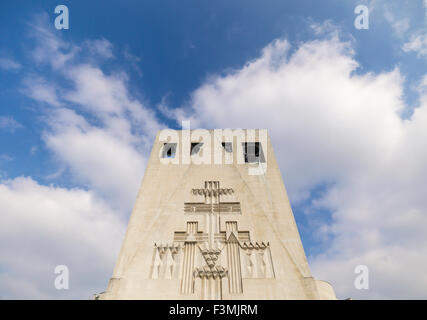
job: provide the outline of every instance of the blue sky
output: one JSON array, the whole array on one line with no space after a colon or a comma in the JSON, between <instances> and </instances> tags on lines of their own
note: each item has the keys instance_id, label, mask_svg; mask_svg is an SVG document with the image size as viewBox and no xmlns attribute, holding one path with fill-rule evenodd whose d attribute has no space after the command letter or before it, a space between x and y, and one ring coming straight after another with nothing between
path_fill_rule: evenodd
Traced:
<instances>
[{"instance_id":1,"label":"blue sky","mask_svg":"<svg viewBox=\"0 0 427 320\"><path fill-rule=\"evenodd\" d=\"M426 298L427 277L415 282L413 276L426 266L427 260L418 253L427 243L423 236L427 206L421 191L425 186L426 133L427 39L427 3L421 0L401 1L168 1L63 1L69 8L70 30L56 30L54 9L59 3L52 1L12 1L0 3L0 204L2 219L0 274L0 298L85 298L104 289L113 267L155 132L164 127L179 128L181 119L190 119L197 127L264 127L269 129L305 248L314 274L333 283L340 298ZM68 264L78 280L67 293L52 289L53 267L59 264ZM354 290L354 267L359 264L371 267L371 289L364 291ZM370 7L369 30L356 30L354 8L361 3ZM80 266L86 255L94 258L87 268ZM86 235L97 231L97 241ZM110 244L111 250L105 250L104 243Z\"/></svg>"}]
</instances>

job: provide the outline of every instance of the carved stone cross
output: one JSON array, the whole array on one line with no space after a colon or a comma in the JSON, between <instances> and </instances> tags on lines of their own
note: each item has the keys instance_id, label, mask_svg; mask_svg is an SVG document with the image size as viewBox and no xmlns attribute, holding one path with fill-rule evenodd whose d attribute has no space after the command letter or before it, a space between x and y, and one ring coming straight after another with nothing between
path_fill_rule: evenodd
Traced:
<instances>
[{"instance_id":1,"label":"carved stone cross","mask_svg":"<svg viewBox=\"0 0 427 320\"><path fill-rule=\"evenodd\" d=\"M205 197L203 202L189 202L184 204L184 212L188 215L205 215L205 231L208 236L208 243L209 249L213 249L214 247L215 238L220 235L220 224L221 214L240 214L240 203L236 202L221 202L221 197L234 194L234 190L230 188L220 188L220 184L219 181L206 181L204 188L196 189L192 189L191 193L195 196Z\"/></svg>"},{"instance_id":2,"label":"carved stone cross","mask_svg":"<svg viewBox=\"0 0 427 320\"><path fill-rule=\"evenodd\" d=\"M206 181L203 188L192 189L191 193L194 201L184 203L184 214L190 216L204 216L204 225L199 232L199 221L187 221L186 231L178 231L174 233L173 245L156 246L153 264L152 279L164 278L169 279L176 277L178 273L181 280L181 294L194 294L196 279L200 279L200 291L203 299L222 299L223 277L228 279L228 290L230 294L243 294L243 278L273 278L274 274L269 247L269 243L252 243L250 238L249 231L239 231L236 219L231 216L241 214L240 203L234 201L234 190L230 188L221 188L219 181ZM221 219L225 220L221 226Z\"/></svg>"}]
</instances>

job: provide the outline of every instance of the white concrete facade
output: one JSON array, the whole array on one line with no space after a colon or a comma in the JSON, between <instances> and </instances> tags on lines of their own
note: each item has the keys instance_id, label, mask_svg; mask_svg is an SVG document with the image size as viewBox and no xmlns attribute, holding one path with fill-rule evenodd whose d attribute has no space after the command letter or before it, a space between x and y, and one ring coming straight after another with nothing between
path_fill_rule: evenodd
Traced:
<instances>
[{"instance_id":1,"label":"white concrete facade","mask_svg":"<svg viewBox=\"0 0 427 320\"><path fill-rule=\"evenodd\" d=\"M165 142L164 133L158 132L116 265L106 291L94 298L102 299L336 299L333 288L327 282L316 280L312 277L287 195L269 137L265 130L240 130L245 135L231 139L214 131L177 131ZM262 170L258 172L259 162L245 163L243 154L245 142L260 142L265 162L261 164ZM191 142L200 142L200 136L212 137L211 142L203 140L203 145L194 149L194 155L189 159L184 157L190 154ZM176 143L175 154L166 154L164 150L170 147L167 143ZM204 155L205 163L199 164L196 158ZM222 147L221 142L230 142L232 146ZM232 160L230 164L225 164L226 157ZM164 164L165 160L177 162Z\"/></svg>"}]
</instances>

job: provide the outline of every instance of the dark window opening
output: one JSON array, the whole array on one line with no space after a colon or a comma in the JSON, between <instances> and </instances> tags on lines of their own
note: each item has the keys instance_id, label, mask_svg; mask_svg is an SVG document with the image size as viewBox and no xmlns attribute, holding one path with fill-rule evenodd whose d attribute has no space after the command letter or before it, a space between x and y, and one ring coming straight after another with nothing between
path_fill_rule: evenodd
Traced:
<instances>
[{"instance_id":1,"label":"dark window opening","mask_svg":"<svg viewBox=\"0 0 427 320\"><path fill-rule=\"evenodd\" d=\"M162 158L174 158L176 153L177 143L164 143L163 150Z\"/></svg>"},{"instance_id":2,"label":"dark window opening","mask_svg":"<svg viewBox=\"0 0 427 320\"><path fill-rule=\"evenodd\" d=\"M262 145L258 142L250 142L248 143L242 143L243 147L244 157L245 163L263 163L265 162L264 153L263 155Z\"/></svg>"},{"instance_id":3,"label":"dark window opening","mask_svg":"<svg viewBox=\"0 0 427 320\"><path fill-rule=\"evenodd\" d=\"M231 153L232 151L232 143L230 142L222 142L222 146L225 150L226 152Z\"/></svg>"},{"instance_id":4,"label":"dark window opening","mask_svg":"<svg viewBox=\"0 0 427 320\"><path fill-rule=\"evenodd\" d=\"M203 143L191 143L191 149L190 154L193 155L198 154L200 150L203 145Z\"/></svg>"}]
</instances>

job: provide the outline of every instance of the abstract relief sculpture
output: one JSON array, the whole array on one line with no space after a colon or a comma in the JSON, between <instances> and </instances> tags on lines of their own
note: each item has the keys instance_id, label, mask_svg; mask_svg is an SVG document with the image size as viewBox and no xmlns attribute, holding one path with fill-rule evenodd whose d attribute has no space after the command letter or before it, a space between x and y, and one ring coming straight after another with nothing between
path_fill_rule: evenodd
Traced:
<instances>
[{"instance_id":1,"label":"abstract relief sculpture","mask_svg":"<svg viewBox=\"0 0 427 320\"><path fill-rule=\"evenodd\" d=\"M95 299L157 299L180 300L203 299L224 300L281 299L336 299L333 288L329 283L316 279L312 276L270 138L265 129L216 129L212 130L160 130L156 137L115 267L105 292L96 295Z\"/></svg>"},{"instance_id":2,"label":"abstract relief sculpture","mask_svg":"<svg viewBox=\"0 0 427 320\"><path fill-rule=\"evenodd\" d=\"M227 281L229 293L234 294L240 294L244 292L242 278L274 278L274 271L271 253L268 242L251 242L249 231L239 231L237 222L233 220L233 215L241 215L240 202L222 201L223 198L230 200L235 191L230 188L220 188L220 181L206 181L203 189L191 189L191 194L201 202L184 202L184 213L190 221L186 222L186 231L175 231L172 244L159 245L154 243L154 249L151 273L151 279L170 279L177 278L181 279L181 294L194 294L195 282L200 281L201 293L201 299L222 299L223 281ZM200 231L197 221L191 221L191 217L197 215L203 216L204 226ZM221 219L225 219L225 230L220 229Z\"/></svg>"}]
</instances>

